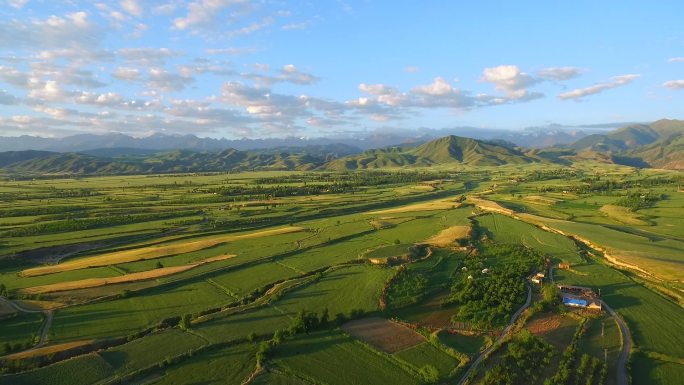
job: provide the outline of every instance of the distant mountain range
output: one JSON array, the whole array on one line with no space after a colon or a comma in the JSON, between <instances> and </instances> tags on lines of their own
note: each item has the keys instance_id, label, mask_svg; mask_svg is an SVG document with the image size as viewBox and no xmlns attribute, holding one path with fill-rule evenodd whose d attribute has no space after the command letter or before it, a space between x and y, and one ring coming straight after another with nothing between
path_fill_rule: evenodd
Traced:
<instances>
[{"instance_id":1,"label":"distant mountain range","mask_svg":"<svg viewBox=\"0 0 684 385\"><path fill-rule=\"evenodd\" d=\"M158 137L157 144L165 141L168 146L191 142L201 150L177 149L167 151L136 147L110 146L77 152L63 152L32 150L0 152L0 168L5 174L26 176L51 174L94 175L264 170L353 170L448 165L493 166L508 164L553 163L566 165L588 160L642 167L684 169L684 121L672 120L661 120L651 124L630 125L608 133L587 135L569 144L541 149L523 147L502 139L484 140L449 135L422 143L406 144L367 150L341 143L281 147L246 151L232 148L213 150L212 145L225 144L226 140L200 139L193 136L181 137ZM70 145L77 143L93 145L102 144L89 135L70 138ZM116 144L131 144L128 136L116 134Z\"/></svg>"},{"instance_id":2,"label":"distant mountain range","mask_svg":"<svg viewBox=\"0 0 684 385\"><path fill-rule=\"evenodd\" d=\"M47 138L31 136L7 137L0 137L0 152L7 151L40 150L44 151L89 153L95 150L107 156L150 154L154 152L176 150L213 151L229 149L248 150L291 147L324 146L334 144L342 144L356 148L360 151L410 143L419 144L441 137L452 135L488 140L500 139L511 142L518 146L541 148L559 144L568 144L594 132L601 132L601 129L589 127L583 128L553 125L546 127L537 127L519 131L488 129L469 127L460 127L436 130L426 129L385 132L381 131L353 136L332 138L299 138L241 139L230 140L226 139L202 138L192 135L168 135L159 133L146 137L138 138L118 133L114 133L102 135L82 134L59 138Z\"/></svg>"}]
</instances>

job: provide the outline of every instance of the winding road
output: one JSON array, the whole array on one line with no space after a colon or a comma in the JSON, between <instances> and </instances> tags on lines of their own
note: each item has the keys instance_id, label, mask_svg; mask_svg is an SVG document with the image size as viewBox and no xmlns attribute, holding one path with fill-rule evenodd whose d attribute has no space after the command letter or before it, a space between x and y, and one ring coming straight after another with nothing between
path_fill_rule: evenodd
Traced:
<instances>
[{"instance_id":1,"label":"winding road","mask_svg":"<svg viewBox=\"0 0 684 385\"><path fill-rule=\"evenodd\" d=\"M36 349L41 347L45 344L49 330L51 326L53 319L53 312L50 310L35 310L27 309L4 297L0 296L0 301L7 304L16 310L20 312L29 313L41 313L45 315L45 320L42 326L39 340L37 344L31 348L26 350L31 350Z\"/></svg>"},{"instance_id":2,"label":"winding road","mask_svg":"<svg viewBox=\"0 0 684 385\"><path fill-rule=\"evenodd\" d=\"M517 320L525 309L530 306L532 298L532 289L528 285L528 293L526 302L513 314L509 323L503 331L499 338L474 361L463 375L457 385L462 385L466 383L470 375L485 358L489 354L498 347L498 346L509 333Z\"/></svg>"}]
</instances>

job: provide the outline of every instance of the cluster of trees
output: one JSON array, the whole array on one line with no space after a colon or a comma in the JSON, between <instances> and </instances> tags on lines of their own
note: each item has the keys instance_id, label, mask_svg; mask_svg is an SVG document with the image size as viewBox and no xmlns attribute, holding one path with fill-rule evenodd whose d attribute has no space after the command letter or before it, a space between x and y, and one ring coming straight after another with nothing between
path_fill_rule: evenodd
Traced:
<instances>
[{"instance_id":1,"label":"cluster of trees","mask_svg":"<svg viewBox=\"0 0 684 385\"><path fill-rule=\"evenodd\" d=\"M534 383L539 377L544 368L549 365L553 356L553 351L552 347L535 336L527 330L521 330L511 341L508 345L507 351L499 363L486 373L482 383L484 385L504 385L527 384Z\"/></svg>"},{"instance_id":2,"label":"cluster of trees","mask_svg":"<svg viewBox=\"0 0 684 385\"><path fill-rule=\"evenodd\" d=\"M428 280L424 275L419 273L414 274L408 272L397 279L390 288L388 295L389 303L394 307L404 306L417 303L425 295L425 291L428 285Z\"/></svg>"},{"instance_id":3,"label":"cluster of trees","mask_svg":"<svg viewBox=\"0 0 684 385\"><path fill-rule=\"evenodd\" d=\"M486 254L496 260L504 258L515 262L503 264L491 269L487 274L480 273L481 264L471 264L465 272L461 273L451 287L451 292L444 304L459 304L459 311L451 318L455 322L461 321L468 322L479 328L490 328L506 324L510 316L525 300L527 294L525 279L531 271L542 264L542 258L535 253L520 246L506 245L487 246Z\"/></svg>"},{"instance_id":4,"label":"cluster of trees","mask_svg":"<svg viewBox=\"0 0 684 385\"><path fill-rule=\"evenodd\" d=\"M8 237L18 237L84 230L121 225L186 216L197 214L200 212L184 210L186 211L173 211L134 215L112 215L90 218L75 219L71 218L61 221L41 223L16 228L4 232L3 236Z\"/></svg>"},{"instance_id":5,"label":"cluster of trees","mask_svg":"<svg viewBox=\"0 0 684 385\"><path fill-rule=\"evenodd\" d=\"M630 192L625 196L617 200L615 203L617 205L626 207L633 211L635 211L642 208L649 207L658 201L662 199L662 195L650 191L646 192Z\"/></svg>"}]
</instances>

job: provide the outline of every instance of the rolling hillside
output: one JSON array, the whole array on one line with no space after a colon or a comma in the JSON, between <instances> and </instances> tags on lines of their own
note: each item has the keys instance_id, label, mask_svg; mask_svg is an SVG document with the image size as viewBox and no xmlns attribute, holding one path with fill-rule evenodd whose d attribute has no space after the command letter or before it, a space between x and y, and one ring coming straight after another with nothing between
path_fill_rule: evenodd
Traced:
<instances>
[{"instance_id":1,"label":"rolling hillside","mask_svg":"<svg viewBox=\"0 0 684 385\"><path fill-rule=\"evenodd\" d=\"M684 121L663 119L648 125L631 125L604 135L589 135L566 147L574 150L579 154L593 154L609 162L640 167L652 167L674 169L684 169Z\"/></svg>"},{"instance_id":2,"label":"rolling hillside","mask_svg":"<svg viewBox=\"0 0 684 385\"><path fill-rule=\"evenodd\" d=\"M417 147L392 147L383 149L367 151L361 154L334 160L325 165L324 169L333 170L348 170L411 166L415 167L426 166L456 164L462 164L474 166L493 166L507 164L521 164L539 162L537 158L530 157L513 148L491 142L487 142L468 138L459 137L451 135L428 142Z\"/></svg>"}]
</instances>

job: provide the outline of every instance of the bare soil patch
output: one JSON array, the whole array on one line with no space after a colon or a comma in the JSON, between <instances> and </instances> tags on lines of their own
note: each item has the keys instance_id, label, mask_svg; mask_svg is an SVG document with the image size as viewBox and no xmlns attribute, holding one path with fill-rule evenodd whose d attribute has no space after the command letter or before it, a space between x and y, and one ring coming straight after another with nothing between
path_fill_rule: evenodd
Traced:
<instances>
[{"instance_id":1,"label":"bare soil patch","mask_svg":"<svg viewBox=\"0 0 684 385\"><path fill-rule=\"evenodd\" d=\"M394 353L411 347L419 344L425 341L424 337L410 328L382 318L373 317L364 319L347 322L342 326L342 330L354 337L371 345L387 353Z\"/></svg>"}]
</instances>

